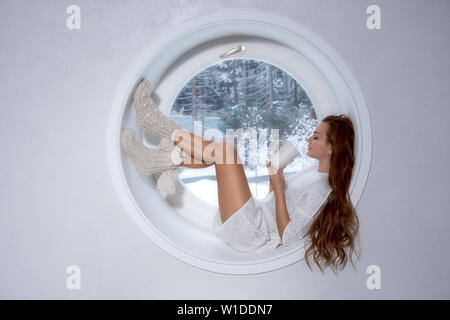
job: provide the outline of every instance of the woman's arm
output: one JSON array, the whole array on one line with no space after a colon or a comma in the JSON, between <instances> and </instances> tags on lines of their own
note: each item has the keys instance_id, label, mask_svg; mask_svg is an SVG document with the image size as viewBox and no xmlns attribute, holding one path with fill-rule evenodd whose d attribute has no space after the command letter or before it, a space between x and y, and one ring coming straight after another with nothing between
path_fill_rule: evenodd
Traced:
<instances>
[{"instance_id":1,"label":"woman's arm","mask_svg":"<svg viewBox=\"0 0 450 320\"><path fill-rule=\"evenodd\" d=\"M276 171L271 162L267 160L266 165L268 167L270 184L271 188L274 192L276 208L276 213L277 227L281 238L286 227L290 220L287 210L286 206L285 191L285 182L283 174L283 168Z\"/></svg>"},{"instance_id":2,"label":"woman's arm","mask_svg":"<svg viewBox=\"0 0 450 320\"><path fill-rule=\"evenodd\" d=\"M272 154L276 153L279 149L279 145L277 145L273 150ZM269 186L269 195L273 190L272 186L270 183Z\"/></svg>"},{"instance_id":3,"label":"woman's arm","mask_svg":"<svg viewBox=\"0 0 450 320\"><path fill-rule=\"evenodd\" d=\"M286 205L285 193L284 190L275 191L276 214L277 227L279 232L280 238L282 238L285 229L290 220L287 210Z\"/></svg>"}]
</instances>

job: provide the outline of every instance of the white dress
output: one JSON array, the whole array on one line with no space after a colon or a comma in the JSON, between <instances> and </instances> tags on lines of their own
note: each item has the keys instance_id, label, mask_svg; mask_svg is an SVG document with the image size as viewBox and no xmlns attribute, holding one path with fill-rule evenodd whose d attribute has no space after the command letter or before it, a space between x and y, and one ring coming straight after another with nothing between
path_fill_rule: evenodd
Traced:
<instances>
[{"instance_id":1,"label":"white dress","mask_svg":"<svg viewBox=\"0 0 450 320\"><path fill-rule=\"evenodd\" d=\"M286 206L290 220L280 238L276 221L276 210L274 192L269 193L264 199L258 200L252 195L246 203L222 224L219 211L215 215L212 228L215 234L235 250L246 252L260 252L276 248L281 245L287 246L302 241L309 228L309 223L313 221L313 217L328 198L331 188L328 182L328 174L319 172L317 163L285 179L285 192Z\"/></svg>"}]
</instances>

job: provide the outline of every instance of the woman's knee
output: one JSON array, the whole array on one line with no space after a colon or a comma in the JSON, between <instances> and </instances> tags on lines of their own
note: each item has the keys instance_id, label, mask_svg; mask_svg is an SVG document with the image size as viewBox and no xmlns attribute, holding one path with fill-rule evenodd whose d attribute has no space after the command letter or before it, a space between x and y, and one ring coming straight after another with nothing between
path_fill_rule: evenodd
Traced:
<instances>
[{"instance_id":1,"label":"woman's knee","mask_svg":"<svg viewBox=\"0 0 450 320\"><path fill-rule=\"evenodd\" d=\"M222 140L218 141L215 141L209 145L205 148L205 152L208 152L208 154L213 156L216 164L235 164L240 163L236 147L232 141L226 140Z\"/></svg>"}]
</instances>

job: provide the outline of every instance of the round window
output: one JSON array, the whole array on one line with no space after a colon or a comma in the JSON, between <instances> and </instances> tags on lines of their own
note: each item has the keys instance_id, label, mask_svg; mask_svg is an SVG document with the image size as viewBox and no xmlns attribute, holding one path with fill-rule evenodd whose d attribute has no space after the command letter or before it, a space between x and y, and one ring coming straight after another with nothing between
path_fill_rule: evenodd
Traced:
<instances>
[{"instance_id":1,"label":"round window","mask_svg":"<svg viewBox=\"0 0 450 320\"><path fill-rule=\"evenodd\" d=\"M284 169L284 173L286 177L311 164L315 160L306 156L306 138L311 135L317 123L317 117L311 101L303 87L288 73L273 65L263 61L248 59L233 59L219 62L202 70L193 76L180 90L170 110L170 118L178 123L183 128L208 139L211 135L216 139L224 139L228 129L241 133L236 142L252 194L259 199L265 198L269 190L269 179L265 161L267 157L267 148L260 149L262 140L275 132L281 140L288 140L298 147L301 155ZM214 165L199 170L180 166L179 177L185 187L199 198L213 205L218 206L217 185Z\"/></svg>"},{"instance_id":2,"label":"round window","mask_svg":"<svg viewBox=\"0 0 450 320\"><path fill-rule=\"evenodd\" d=\"M313 161L305 157L305 138L325 115L344 113L350 115L355 126L355 167L350 192L353 202L356 206L363 191L370 168L372 141L370 118L363 94L345 61L317 35L293 21L267 13L238 9L206 14L165 29L159 37L152 40L130 69L115 92L108 133L109 168L120 198L133 220L156 245L184 263L209 271L233 274L249 274L271 271L297 262L303 258L303 243L255 254L239 252L231 248L211 231L212 219L217 211L217 192L215 172L202 169L180 168L177 191L172 197L162 198L156 187L157 176L141 177L120 150L120 134L123 128L136 128L136 118L132 102L133 87L143 77L154 85L153 96L160 110L171 117L185 129L211 140L210 131L221 132L226 139L228 129L250 131L257 128L257 139L263 129L269 136L272 128L279 129L279 139L293 140L302 155L283 171L286 176ZM271 150L267 148L268 154L252 147L255 141L251 135L247 140L236 141L252 192L259 199L267 194L268 181L265 161ZM223 60L220 54L245 43L247 49L233 56L234 60ZM157 146L158 140L143 134L141 139L153 147ZM200 121L202 129L200 133L196 130ZM262 155L259 159L254 159L254 154Z\"/></svg>"}]
</instances>

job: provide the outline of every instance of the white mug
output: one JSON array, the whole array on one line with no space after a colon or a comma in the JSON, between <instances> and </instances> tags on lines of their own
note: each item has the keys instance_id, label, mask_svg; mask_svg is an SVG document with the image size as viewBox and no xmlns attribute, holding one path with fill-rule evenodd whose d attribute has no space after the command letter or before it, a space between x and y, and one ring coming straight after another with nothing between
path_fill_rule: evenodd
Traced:
<instances>
[{"instance_id":1,"label":"white mug","mask_svg":"<svg viewBox=\"0 0 450 320\"><path fill-rule=\"evenodd\" d=\"M274 149L281 144L281 146L278 151L272 154L270 158L270 160L275 170L283 169L284 168L290 163L300 154L298 150L291 142L287 141L286 142L280 141L276 141Z\"/></svg>"}]
</instances>

